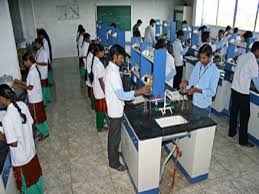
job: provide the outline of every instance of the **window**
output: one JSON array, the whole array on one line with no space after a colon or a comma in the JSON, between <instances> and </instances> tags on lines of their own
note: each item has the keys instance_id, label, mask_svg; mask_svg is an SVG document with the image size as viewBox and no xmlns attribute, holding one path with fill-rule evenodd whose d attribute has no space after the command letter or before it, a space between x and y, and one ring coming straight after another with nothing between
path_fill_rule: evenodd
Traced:
<instances>
[{"instance_id":1,"label":"window","mask_svg":"<svg viewBox=\"0 0 259 194\"><path fill-rule=\"evenodd\" d=\"M254 26L256 15L258 3L258 0L238 0L237 9L235 26L239 28L240 29L249 30L253 31L254 30Z\"/></svg>"},{"instance_id":2,"label":"window","mask_svg":"<svg viewBox=\"0 0 259 194\"><path fill-rule=\"evenodd\" d=\"M209 25L216 25L217 13L218 4L218 0L204 0L203 9L203 15L202 24Z\"/></svg>"},{"instance_id":3,"label":"window","mask_svg":"<svg viewBox=\"0 0 259 194\"><path fill-rule=\"evenodd\" d=\"M217 25L220 26L226 26L228 25L233 26L234 15L235 9L236 0L219 0L218 16Z\"/></svg>"}]
</instances>

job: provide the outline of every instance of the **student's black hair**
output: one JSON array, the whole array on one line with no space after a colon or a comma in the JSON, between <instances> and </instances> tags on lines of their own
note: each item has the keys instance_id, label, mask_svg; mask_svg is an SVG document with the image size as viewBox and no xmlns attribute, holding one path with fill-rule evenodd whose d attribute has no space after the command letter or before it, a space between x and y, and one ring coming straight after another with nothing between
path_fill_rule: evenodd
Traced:
<instances>
[{"instance_id":1,"label":"student's black hair","mask_svg":"<svg viewBox=\"0 0 259 194\"><path fill-rule=\"evenodd\" d=\"M112 46L109 51L109 56L111 61L112 61L114 56L118 56L120 55L125 56L126 54L125 49L121 46L117 44L116 44Z\"/></svg>"},{"instance_id":2,"label":"student's black hair","mask_svg":"<svg viewBox=\"0 0 259 194\"><path fill-rule=\"evenodd\" d=\"M253 37L253 33L250 31L246 31L243 35L244 40L247 41L248 41L248 39Z\"/></svg>"},{"instance_id":3,"label":"student's black hair","mask_svg":"<svg viewBox=\"0 0 259 194\"><path fill-rule=\"evenodd\" d=\"M22 56L22 60L25 61L29 60L33 63L36 63L35 56L33 52L29 51L27 52ZM35 65L36 69L38 72L40 79L41 81L41 74L37 65L36 66Z\"/></svg>"},{"instance_id":4,"label":"student's black hair","mask_svg":"<svg viewBox=\"0 0 259 194\"><path fill-rule=\"evenodd\" d=\"M41 35L47 40L49 48L50 57L50 61L52 61L52 48L50 39L48 35L48 34L45 29L38 29L37 33L38 31L38 35Z\"/></svg>"},{"instance_id":5,"label":"student's black hair","mask_svg":"<svg viewBox=\"0 0 259 194\"><path fill-rule=\"evenodd\" d=\"M231 31L231 26L228 25L225 29L225 32L229 31L230 29Z\"/></svg>"},{"instance_id":6,"label":"student's black hair","mask_svg":"<svg viewBox=\"0 0 259 194\"><path fill-rule=\"evenodd\" d=\"M160 38L162 39L159 39L155 45L155 49L161 49L165 48L166 44L164 39Z\"/></svg>"},{"instance_id":7,"label":"student's black hair","mask_svg":"<svg viewBox=\"0 0 259 194\"><path fill-rule=\"evenodd\" d=\"M251 52L256 52L254 51L259 50L259 41L255 41L257 42L254 42L252 48L251 47Z\"/></svg>"},{"instance_id":8,"label":"student's black hair","mask_svg":"<svg viewBox=\"0 0 259 194\"><path fill-rule=\"evenodd\" d=\"M89 33L85 33L83 37L83 39L81 47L83 46L85 40L89 39L90 38L90 34Z\"/></svg>"},{"instance_id":9,"label":"student's black hair","mask_svg":"<svg viewBox=\"0 0 259 194\"><path fill-rule=\"evenodd\" d=\"M104 46L103 48L102 44L96 44L93 51L93 55L96 56L97 54L98 53L104 51Z\"/></svg>"},{"instance_id":10,"label":"student's black hair","mask_svg":"<svg viewBox=\"0 0 259 194\"><path fill-rule=\"evenodd\" d=\"M85 33L85 29L83 27L81 30L80 28L79 34L84 33Z\"/></svg>"},{"instance_id":11,"label":"student's black hair","mask_svg":"<svg viewBox=\"0 0 259 194\"><path fill-rule=\"evenodd\" d=\"M137 24L142 24L142 20L140 19L138 19L137 22Z\"/></svg>"},{"instance_id":12,"label":"student's black hair","mask_svg":"<svg viewBox=\"0 0 259 194\"><path fill-rule=\"evenodd\" d=\"M118 26L114 23L111 23L110 26L116 28Z\"/></svg>"},{"instance_id":13,"label":"student's black hair","mask_svg":"<svg viewBox=\"0 0 259 194\"><path fill-rule=\"evenodd\" d=\"M151 25L157 22L152 18L153 19L151 19L149 24Z\"/></svg>"},{"instance_id":14,"label":"student's black hair","mask_svg":"<svg viewBox=\"0 0 259 194\"><path fill-rule=\"evenodd\" d=\"M26 115L23 113L22 112L20 108L16 102L16 98L17 98L15 93L8 85L4 84L0 85L0 96L8 99L12 102L15 108L16 108L20 115L23 120L22 123L25 124L27 120Z\"/></svg>"},{"instance_id":15,"label":"student's black hair","mask_svg":"<svg viewBox=\"0 0 259 194\"><path fill-rule=\"evenodd\" d=\"M218 31L218 35L219 33L223 33L224 35L224 31L225 30L221 29Z\"/></svg>"},{"instance_id":16,"label":"student's black hair","mask_svg":"<svg viewBox=\"0 0 259 194\"><path fill-rule=\"evenodd\" d=\"M239 30L236 26L233 31L233 33L238 33Z\"/></svg>"},{"instance_id":17,"label":"student's black hair","mask_svg":"<svg viewBox=\"0 0 259 194\"><path fill-rule=\"evenodd\" d=\"M210 36L210 32L204 31L203 33L202 31L201 38L202 43L203 42L207 42L207 40L208 40Z\"/></svg>"},{"instance_id":18,"label":"student's black hair","mask_svg":"<svg viewBox=\"0 0 259 194\"><path fill-rule=\"evenodd\" d=\"M92 70L93 68L94 60L96 55L100 52L104 51L104 47L100 44L95 44L93 51L93 56L94 56L92 60L91 69ZM91 83L93 83L94 75L93 76L93 71L92 71L91 71L89 75L89 79Z\"/></svg>"},{"instance_id":19,"label":"student's black hair","mask_svg":"<svg viewBox=\"0 0 259 194\"><path fill-rule=\"evenodd\" d=\"M86 56L87 58L90 52L93 53L96 43L95 42L91 42L89 46L88 51Z\"/></svg>"},{"instance_id":20,"label":"student's black hair","mask_svg":"<svg viewBox=\"0 0 259 194\"><path fill-rule=\"evenodd\" d=\"M43 46L43 40L41 38L37 38L36 37L35 42Z\"/></svg>"},{"instance_id":21,"label":"student's black hair","mask_svg":"<svg viewBox=\"0 0 259 194\"><path fill-rule=\"evenodd\" d=\"M179 36L184 36L184 32L182 30L178 30L176 34L177 34L177 38L181 37Z\"/></svg>"},{"instance_id":22,"label":"student's black hair","mask_svg":"<svg viewBox=\"0 0 259 194\"><path fill-rule=\"evenodd\" d=\"M85 28L82 26L84 25L79 24L78 26L77 33L76 41L78 41L80 35L80 31Z\"/></svg>"},{"instance_id":23,"label":"student's black hair","mask_svg":"<svg viewBox=\"0 0 259 194\"><path fill-rule=\"evenodd\" d=\"M30 61L33 63L36 63L35 56L32 52L27 52L22 56L22 60L25 61L29 60Z\"/></svg>"},{"instance_id":24,"label":"student's black hair","mask_svg":"<svg viewBox=\"0 0 259 194\"><path fill-rule=\"evenodd\" d=\"M78 32L82 29L84 28L82 24L79 24L78 27L78 31L77 29Z\"/></svg>"},{"instance_id":25,"label":"student's black hair","mask_svg":"<svg viewBox=\"0 0 259 194\"><path fill-rule=\"evenodd\" d=\"M206 28L207 30L207 26L203 25L204 26L199 27L198 31L204 32L205 30Z\"/></svg>"},{"instance_id":26,"label":"student's black hair","mask_svg":"<svg viewBox=\"0 0 259 194\"><path fill-rule=\"evenodd\" d=\"M200 56L200 54L206 54L206 56L211 57L213 53L212 50L211 46L207 44L205 44L199 49L198 56Z\"/></svg>"},{"instance_id":27,"label":"student's black hair","mask_svg":"<svg viewBox=\"0 0 259 194\"><path fill-rule=\"evenodd\" d=\"M187 21L185 20L183 20L181 24L187 24Z\"/></svg>"}]
</instances>

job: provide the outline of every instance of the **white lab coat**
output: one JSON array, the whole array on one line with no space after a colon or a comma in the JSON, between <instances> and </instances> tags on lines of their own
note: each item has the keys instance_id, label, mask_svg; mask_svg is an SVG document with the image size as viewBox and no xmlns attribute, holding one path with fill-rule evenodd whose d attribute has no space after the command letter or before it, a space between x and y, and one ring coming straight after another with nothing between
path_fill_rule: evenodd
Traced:
<instances>
[{"instance_id":1,"label":"white lab coat","mask_svg":"<svg viewBox=\"0 0 259 194\"><path fill-rule=\"evenodd\" d=\"M155 34L154 28L151 26L149 26L145 28L145 32L144 41L147 42L152 42L150 43L155 44L156 43Z\"/></svg>"}]
</instances>

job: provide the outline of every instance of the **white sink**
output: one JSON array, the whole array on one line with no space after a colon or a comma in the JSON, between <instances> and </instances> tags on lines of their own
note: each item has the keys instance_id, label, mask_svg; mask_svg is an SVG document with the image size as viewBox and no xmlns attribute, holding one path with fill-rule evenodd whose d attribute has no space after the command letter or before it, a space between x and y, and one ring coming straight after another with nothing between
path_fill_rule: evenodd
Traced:
<instances>
[{"instance_id":1,"label":"white sink","mask_svg":"<svg viewBox=\"0 0 259 194\"><path fill-rule=\"evenodd\" d=\"M181 116L179 115L175 115L173 116L163 117L156 119L155 120L161 128L163 128L179 125L188 123L187 122L187 120Z\"/></svg>"}]
</instances>

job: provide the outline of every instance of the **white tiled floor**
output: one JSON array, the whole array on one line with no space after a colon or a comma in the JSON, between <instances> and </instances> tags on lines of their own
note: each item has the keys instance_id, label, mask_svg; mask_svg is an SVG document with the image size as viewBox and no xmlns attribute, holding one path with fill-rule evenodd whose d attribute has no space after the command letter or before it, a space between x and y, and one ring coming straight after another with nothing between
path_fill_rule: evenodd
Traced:
<instances>
[{"instance_id":1,"label":"white tiled floor","mask_svg":"<svg viewBox=\"0 0 259 194\"><path fill-rule=\"evenodd\" d=\"M55 91L56 95L56 101L50 104L47 108L48 121L50 130L50 137L44 141L37 143L37 148L43 172L44 182L44 187L47 194L99 194L103 193L112 194L131 194L135 193L133 186L127 173L123 173L115 171L109 168L107 162L107 132L97 133L95 126L95 115L94 111L90 110L90 103L86 95L86 88L80 88L78 65L77 58L66 58L55 60L53 64L56 83ZM182 174L178 172L174 190L172 192L169 186L172 162L170 161L162 182L160 186L161 193L165 194L170 193L220 193L224 194L229 193L259 193L259 148L245 148L238 146L236 138L232 139L227 137L227 130L228 122L227 118L221 118L214 116L213 118L219 123L215 137L213 152L210 169L209 179L199 184L190 185ZM163 158L166 156L162 152Z\"/></svg>"}]
</instances>

